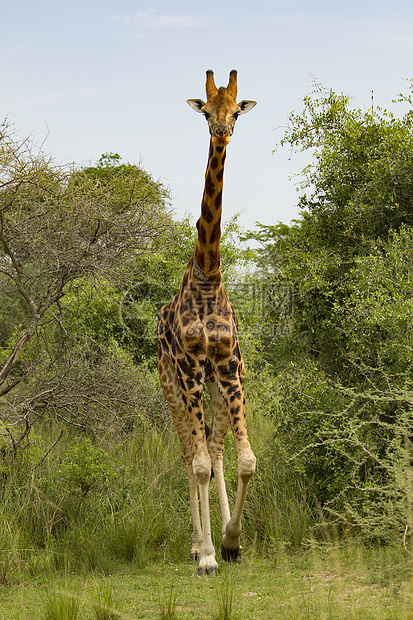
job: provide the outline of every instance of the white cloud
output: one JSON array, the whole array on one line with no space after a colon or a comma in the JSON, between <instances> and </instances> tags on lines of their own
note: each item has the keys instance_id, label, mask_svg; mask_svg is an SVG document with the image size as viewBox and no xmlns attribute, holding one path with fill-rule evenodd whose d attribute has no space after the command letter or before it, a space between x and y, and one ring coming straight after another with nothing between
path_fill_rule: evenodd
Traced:
<instances>
[{"instance_id":1,"label":"white cloud","mask_svg":"<svg viewBox=\"0 0 413 620\"><path fill-rule=\"evenodd\" d=\"M158 9L151 9L144 11L139 11L132 13L127 13L115 15L110 20L121 26L129 28L155 29L162 28L186 28L201 25L205 23L204 19L192 13L184 14L161 13Z\"/></svg>"}]
</instances>

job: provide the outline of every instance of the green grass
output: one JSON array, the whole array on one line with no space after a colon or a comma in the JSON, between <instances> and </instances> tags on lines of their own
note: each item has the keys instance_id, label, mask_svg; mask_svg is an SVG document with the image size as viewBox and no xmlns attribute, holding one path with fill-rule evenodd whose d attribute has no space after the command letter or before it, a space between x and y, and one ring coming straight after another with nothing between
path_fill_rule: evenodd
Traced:
<instances>
[{"instance_id":1,"label":"green grass","mask_svg":"<svg viewBox=\"0 0 413 620\"><path fill-rule=\"evenodd\" d=\"M346 550L334 550L327 551L311 550L307 554L295 555L282 554L276 561L247 552L241 565L222 565L218 577L199 578L196 574L196 566L189 562L172 564L158 562L141 569L134 565L119 566L116 574L107 577L90 574L59 574L4 586L0 591L0 620L59 620L103 618L125 620L146 619L265 620L331 619L388 620L409 619L413 617L413 588L411 567L402 553L395 550L350 548ZM102 614L106 608L107 616L96 614L96 591L101 592L99 608ZM50 609L58 610L51 616Z\"/></svg>"},{"instance_id":2,"label":"green grass","mask_svg":"<svg viewBox=\"0 0 413 620\"><path fill-rule=\"evenodd\" d=\"M176 602L176 595L174 591L173 585L171 584L169 594L166 598L166 602L161 601L159 605L160 611L160 620L177 620L178 616L177 617ZM162 597L165 598L165 595Z\"/></svg>"},{"instance_id":3,"label":"green grass","mask_svg":"<svg viewBox=\"0 0 413 620\"><path fill-rule=\"evenodd\" d=\"M232 584L231 576L226 576L217 586L216 590L217 592L217 600L218 606L216 615L214 616L214 620L232 620L235 618L234 613L234 588Z\"/></svg>"},{"instance_id":4,"label":"green grass","mask_svg":"<svg viewBox=\"0 0 413 620\"><path fill-rule=\"evenodd\" d=\"M153 428L129 436L118 443L92 442L83 435L68 433L43 463L33 471L15 471L0 481L0 585L31 578L44 571L52 572L113 574L119 565L131 563L142 568L158 561L179 562L189 554L191 522L187 476L180 457L180 446L175 432L162 434ZM245 546L278 549L281 540L292 548L298 547L308 530L308 515L301 490L285 484L285 476L261 453L266 448L264 442L255 448L260 464L247 498L243 522ZM234 502L237 483L237 455L232 435L228 434L226 442L225 467L230 504ZM211 519L215 540L220 541L221 521L216 485L213 479L210 488ZM51 445L61 431L51 424L38 428L38 434L44 446ZM257 437L268 436L269 429L257 428ZM31 456L28 451L27 458L29 465Z\"/></svg>"},{"instance_id":5,"label":"green grass","mask_svg":"<svg viewBox=\"0 0 413 620\"><path fill-rule=\"evenodd\" d=\"M393 620L413 618L412 558L398 541L393 546L369 548L354 544L346 549L336 549L334 536L326 537L325 548L309 545L314 517L308 507L300 481L273 460L266 450L266 441L271 431L268 420L251 412L250 422L259 464L248 493L243 522L244 557L241 565L227 565L218 558L220 570L217 578L198 578L195 564L185 560L189 555L191 527L186 474L181 462L179 443L174 433L163 435L152 428L116 444L96 444L68 434L41 466L32 471L11 473L0 485L0 620L135 620L139 618L165 620L265 620L326 619ZM235 445L229 433L226 443L226 473L230 503L234 500L237 478ZM213 536L219 548L221 523L216 487L212 480L210 493ZM51 426L42 430L44 445L50 445L59 431Z\"/></svg>"},{"instance_id":6,"label":"green grass","mask_svg":"<svg viewBox=\"0 0 413 620\"><path fill-rule=\"evenodd\" d=\"M78 594L69 592L70 584L67 580L63 590L52 587L47 590L44 599L43 607L42 611L44 615L44 620L77 620L79 617L81 600Z\"/></svg>"}]
</instances>

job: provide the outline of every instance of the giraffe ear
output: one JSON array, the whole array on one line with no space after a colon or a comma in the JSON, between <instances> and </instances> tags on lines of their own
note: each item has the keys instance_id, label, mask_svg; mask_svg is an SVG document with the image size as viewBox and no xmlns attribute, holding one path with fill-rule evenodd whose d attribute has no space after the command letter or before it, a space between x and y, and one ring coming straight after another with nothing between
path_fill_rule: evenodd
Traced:
<instances>
[{"instance_id":1,"label":"giraffe ear","mask_svg":"<svg viewBox=\"0 0 413 620\"><path fill-rule=\"evenodd\" d=\"M241 109L238 114L243 114L248 112L249 111L255 106L257 102L252 100L243 100L238 103L238 105Z\"/></svg>"},{"instance_id":2,"label":"giraffe ear","mask_svg":"<svg viewBox=\"0 0 413 620\"><path fill-rule=\"evenodd\" d=\"M202 108L206 105L204 101L200 99L188 99L187 102L196 112L203 113L203 112Z\"/></svg>"}]
</instances>

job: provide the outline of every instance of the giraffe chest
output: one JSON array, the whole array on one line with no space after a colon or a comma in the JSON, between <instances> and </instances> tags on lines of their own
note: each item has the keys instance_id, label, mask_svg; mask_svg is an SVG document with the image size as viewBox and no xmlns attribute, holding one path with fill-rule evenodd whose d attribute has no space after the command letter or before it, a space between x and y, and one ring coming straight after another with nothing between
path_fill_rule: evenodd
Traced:
<instances>
[{"instance_id":1,"label":"giraffe chest","mask_svg":"<svg viewBox=\"0 0 413 620\"><path fill-rule=\"evenodd\" d=\"M233 316L232 307L222 311L218 311L215 309L195 310L197 309L186 310L179 314L175 329L175 335L181 339L183 352L192 356L202 357L211 361L215 361L223 359L231 354L233 342L236 337L236 326L233 320Z\"/></svg>"},{"instance_id":2,"label":"giraffe chest","mask_svg":"<svg viewBox=\"0 0 413 620\"><path fill-rule=\"evenodd\" d=\"M161 332L163 345L173 360L182 357L196 358L198 362L204 363L208 361L215 365L231 358L238 341L237 336L237 327L235 313L228 299L223 299L199 298L194 304L194 296L189 300L184 296L178 295L173 302L160 311L160 325L157 330Z\"/></svg>"}]
</instances>

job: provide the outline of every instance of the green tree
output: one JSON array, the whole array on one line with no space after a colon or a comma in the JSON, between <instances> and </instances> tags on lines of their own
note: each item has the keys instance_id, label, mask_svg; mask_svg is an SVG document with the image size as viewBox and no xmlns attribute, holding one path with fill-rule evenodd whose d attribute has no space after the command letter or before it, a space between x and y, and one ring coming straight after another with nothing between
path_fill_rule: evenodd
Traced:
<instances>
[{"instance_id":1,"label":"green tree","mask_svg":"<svg viewBox=\"0 0 413 620\"><path fill-rule=\"evenodd\" d=\"M350 98L317 86L311 94L304 98L304 111L300 114L291 113L289 128L281 142L294 150L311 151L313 162L303 170L301 188L307 192L300 198L300 206L312 216L308 224L313 246L322 245L344 252L350 257L364 248L365 240L386 236L392 230L397 230L402 223L413 225L413 213L411 201L413 185L413 109L398 119L393 113L377 107L364 111L352 107ZM411 95L405 96L399 95L399 101L410 101Z\"/></svg>"},{"instance_id":2,"label":"green tree","mask_svg":"<svg viewBox=\"0 0 413 620\"><path fill-rule=\"evenodd\" d=\"M291 113L289 127L281 142L294 150L310 151L313 161L302 172L301 185L303 192L299 203L302 209L301 218L288 226L282 224L269 226L261 225L247 236L262 244L257 252L260 277L268 277L291 288L293 303L290 325L328 374L341 373L341 344L330 317L334 303L346 299L345 287L340 285L358 257L374 252L376 239L385 239L400 227L413 225L412 185L413 173L413 109L399 118L379 108L365 112L351 106L351 99L318 86L310 95L304 98L304 108L301 114ZM409 95L398 99L410 102Z\"/></svg>"},{"instance_id":3,"label":"green tree","mask_svg":"<svg viewBox=\"0 0 413 620\"><path fill-rule=\"evenodd\" d=\"M267 342L268 355L278 373L275 446L282 446L293 467L304 475L309 489L333 521L371 537L386 538L411 526L408 508L411 497L406 466L411 460L412 413L411 270L413 255L412 244L413 110L396 119L392 113L376 108L364 112L352 107L350 98L319 87L304 100L303 112L290 115L290 125L282 142L295 150L309 150L314 161L304 169L302 178L301 217L290 225L260 226L250 237L262 244L257 252L260 277L270 276L275 282L288 284L293 292L288 333ZM411 95L398 98L411 104Z\"/></svg>"},{"instance_id":4,"label":"green tree","mask_svg":"<svg viewBox=\"0 0 413 620\"><path fill-rule=\"evenodd\" d=\"M70 399L62 396L71 394L73 411L79 406L79 400L91 394L84 377L93 377L92 385L101 394L103 385L117 386L117 401L122 390L115 381L114 353L118 352L123 362L118 369L120 376L127 376L120 369L131 364L121 353L113 338L98 344L110 347L106 365L110 370L109 377L104 382L102 372L89 373L92 349L89 341L78 342L66 329L70 323L61 319L70 312L63 300L83 295L85 290L100 286L101 282L118 290L129 286L139 256L156 252L171 222L165 189L138 166L124 165L105 165L105 160L95 169L76 170L57 166L29 141L20 139L3 123L0 133L0 289L2 320L8 324L3 330L3 347L0 352L0 400L1 418L8 428L18 429L5 435L12 449L21 448L33 422L50 406L68 408ZM72 377L72 389L67 389L66 379ZM77 341L79 345L74 356L73 344ZM67 350L72 351L68 357L62 354ZM103 396L97 399L103 407ZM78 398L73 398L78 385Z\"/></svg>"}]
</instances>

